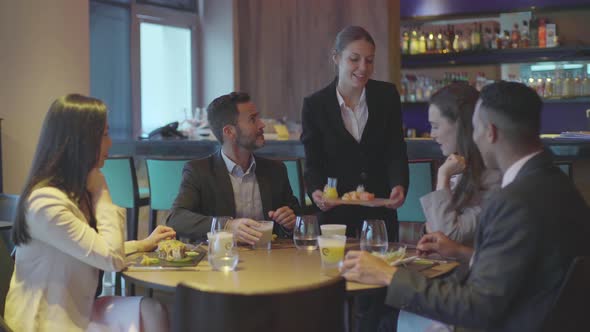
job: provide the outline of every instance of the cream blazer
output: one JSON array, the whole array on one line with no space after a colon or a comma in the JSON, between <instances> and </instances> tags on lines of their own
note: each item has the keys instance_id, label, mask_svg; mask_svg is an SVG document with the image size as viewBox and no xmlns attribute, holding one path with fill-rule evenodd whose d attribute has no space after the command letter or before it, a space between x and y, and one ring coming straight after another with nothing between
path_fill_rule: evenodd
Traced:
<instances>
[{"instance_id":1,"label":"cream blazer","mask_svg":"<svg viewBox=\"0 0 590 332\"><path fill-rule=\"evenodd\" d=\"M84 215L74 202L64 192L52 187L45 187L33 191L28 200L26 219L31 238L28 243L17 248L15 268L7 296L4 316L9 326L17 332L24 331L83 331L87 329L91 317L99 270L116 271L123 269L125 264L124 241L124 210L103 199L99 200L96 205L97 231L90 227Z\"/></svg>"}]
</instances>

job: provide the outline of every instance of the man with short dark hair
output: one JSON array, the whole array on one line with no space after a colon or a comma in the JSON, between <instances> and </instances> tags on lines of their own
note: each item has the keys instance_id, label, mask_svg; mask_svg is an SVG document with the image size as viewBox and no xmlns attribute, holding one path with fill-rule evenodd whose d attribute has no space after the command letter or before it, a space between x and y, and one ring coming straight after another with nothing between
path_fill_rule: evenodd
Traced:
<instances>
[{"instance_id":1,"label":"man with short dark hair","mask_svg":"<svg viewBox=\"0 0 590 332\"><path fill-rule=\"evenodd\" d=\"M240 242L251 244L257 243L262 234L258 229L261 225L258 221L270 219L275 221L274 232L280 236L290 236L295 222L295 211L299 211L299 205L291 190L285 166L279 161L268 160L254 155L253 151L264 145L264 124L261 120L254 104L247 93L234 92L217 98L207 107L208 118L212 131L221 144L220 150L209 157L188 162L184 167L181 187L166 223L175 229L178 235L193 238L204 238L211 228L212 218L216 216L229 216L234 218L227 227L232 230Z\"/></svg>"},{"instance_id":2,"label":"man with short dark hair","mask_svg":"<svg viewBox=\"0 0 590 332\"><path fill-rule=\"evenodd\" d=\"M542 101L533 90L520 83L499 82L486 86L482 91L473 117L474 131L473 136L487 168L499 168L503 174L502 188L483 209L473 248L463 246L450 240L441 233L426 234L418 244L418 250L424 253L438 253L444 256L457 258L469 265L465 275L456 273L446 278L430 279L408 269L391 267L378 258L358 251L348 253L342 268L345 278L361 282L388 285L386 304L403 309L402 314L410 312L463 329L469 328L496 331L538 331L556 296L557 292L574 257L589 255L589 248L586 244L590 235L588 206L567 176L553 165L550 153L544 150L539 135Z\"/></svg>"}]
</instances>

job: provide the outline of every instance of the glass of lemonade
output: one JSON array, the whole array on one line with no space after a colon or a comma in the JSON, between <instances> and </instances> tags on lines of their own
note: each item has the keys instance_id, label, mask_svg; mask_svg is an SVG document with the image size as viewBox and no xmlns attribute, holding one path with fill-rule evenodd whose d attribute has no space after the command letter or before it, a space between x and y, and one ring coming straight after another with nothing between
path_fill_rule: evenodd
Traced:
<instances>
[{"instance_id":1,"label":"glass of lemonade","mask_svg":"<svg viewBox=\"0 0 590 332\"><path fill-rule=\"evenodd\" d=\"M211 266L214 270L225 271L233 271L236 267L239 261L239 257L233 234L225 231L219 231L214 233L208 234L209 245L208 250L208 260Z\"/></svg>"},{"instance_id":2,"label":"glass of lemonade","mask_svg":"<svg viewBox=\"0 0 590 332\"><path fill-rule=\"evenodd\" d=\"M258 228L255 229L263 234L262 235L258 241L253 246L254 249L263 249L270 250L271 248L272 234L274 223L274 221L270 220L272 221L257 221L262 225Z\"/></svg>"},{"instance_id":3,"label":"glass of lemonade","mask_svg":"<svg viewBox=\"0 0 590 332\"><path fill-rule=\"evenodd\" d=\"M363 224L362 229L360 243L361 250L372 252L376 252L380 254L386 254L388 247L388 237L386 228L384 220L365 220Z\"/></svg>"},{"instance_id":4,"label":"glass of lemonade","mask_svg":"<svg viewBox=\"0 0 590 332\"><path fill-rule=\"evenodd\" d=\"M324 235L346 235L346 230L347 226L344 224L324 224L326 225L321 225L321 234Z\"/></svg>"},{"instance_id":5,"label":"glass of lemonade","mask_svg":"<svg viewBox=\"0 0 590 332\"><path fill-rule=\"evenodd\" d=\"M297 216L296 223L293 232L293 238L295 246L299 249L310 250L314 250L318 248L317 238L319 235L319 229L317 217L312 215L307 215L305 216Z\"/></svg>"},{"instance_id":6,"label":"glass of lemonade","mask_svg":"<svg viewBox=\"0 0 590 332\"><path fill-rule=\"evenodd\" d=\"M339 273L338 269L342 261L343 261L346 241L346 236L340 235L322 235L318 237L318 242L320 250L322 269L323 273L330 275L338 275Z\"/></svg>"}]
</instances>

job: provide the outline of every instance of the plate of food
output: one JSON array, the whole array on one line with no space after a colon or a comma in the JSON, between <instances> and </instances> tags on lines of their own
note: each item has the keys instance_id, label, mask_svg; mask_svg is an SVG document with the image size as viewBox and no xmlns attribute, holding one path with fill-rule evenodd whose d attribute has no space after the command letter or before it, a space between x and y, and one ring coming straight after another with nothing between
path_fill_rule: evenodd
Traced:
<instances>
[{"instance_id":1,"label":"plate of food","mask_svg":"<svg viewBox=\"0 0 590 332\"><path fill-rule=\"evenodd\" d=\"M376 198L374 194L366 191L363 186L358 186L356 190L348 192L343 194L341 198L333 199L326 199L326 202L333 205L358 205L370 207L382 207L394 203L392 200L383 198Z\"/></svg>"},{"instance_id":2,"label":"plate of food","mask_svg":"<svg viewBox=\"0 0 590 332\"><path fill-rule=\"evenodd\" d=\"M205 255L205 251L196 246L189 245L177 240L164 240L159 243L157 248L154 252L150 252L134 255L129 258L128 267L131 270L155 270L164 269L162 270L178 269L196 266Z\"/></svg>"}]
</instances>

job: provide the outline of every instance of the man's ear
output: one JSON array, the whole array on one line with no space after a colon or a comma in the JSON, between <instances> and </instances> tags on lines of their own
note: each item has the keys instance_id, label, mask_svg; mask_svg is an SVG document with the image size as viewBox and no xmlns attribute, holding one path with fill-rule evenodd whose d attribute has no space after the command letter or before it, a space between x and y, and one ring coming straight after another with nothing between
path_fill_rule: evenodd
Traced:
<instances>
[{"instance_id":1,"label":"man's ear","mask_svg":"<svg viewBox=\"0 0 590 332\"><path fill-rule=\"evenodd\" d=\"M235 126L231 125L225 125L222 130L222 131L224 137L224 141L229 140L229 141L233 141L235 139L236 135L236 130Z\"/></svg>"},{"instance_id":2,"label":"man's ear","mask_svg":"<svg viewBox=\"0 0 590 332\"><path fill-rule=\"evenodd\" d=\"M489 143L496 143L498 140L498 134L499 136L498 128L496 125L490 122L487 126L487 130L486 137Z\"/></svg>"}]
</instances>

